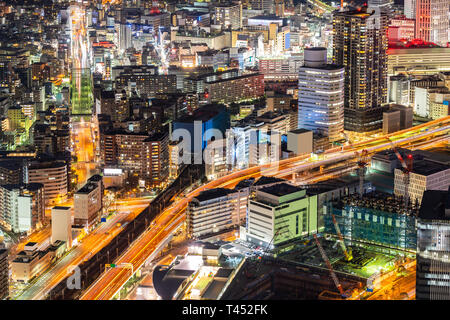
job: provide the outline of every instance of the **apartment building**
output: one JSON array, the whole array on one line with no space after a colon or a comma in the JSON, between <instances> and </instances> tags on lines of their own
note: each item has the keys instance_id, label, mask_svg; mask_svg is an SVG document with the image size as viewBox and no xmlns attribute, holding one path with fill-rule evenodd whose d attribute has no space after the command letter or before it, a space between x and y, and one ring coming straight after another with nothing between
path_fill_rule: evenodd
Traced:
<instances>
[{"instance_id":1,"label":"apartment building","mask_svg":"<svg viewBox=\"0 0 450 320\"><path fill-rule=\"evenodd\" d=\"M222 79L205 83L205 88L209 94L208 101L213 102L229 103L244 100L249 100L259 98L264 95L264 76L259 73L248 73L250 74L245 74L235 77L227 79Z\"/></svg>"},{"instance_id":2,"label":"apartment building","mask_svg":"<svg viewBox=\"0 0 450 320\"><path fill-rule=\"evenodd\" d=\"M11 230L16 233L20 233L24 232L29 233L39 228L43 225L45 216L44 208L44 185L40 183L33 183L29 184L16 184L0 185L0 220L2 224Z\"/></svg>"}]
</instances>

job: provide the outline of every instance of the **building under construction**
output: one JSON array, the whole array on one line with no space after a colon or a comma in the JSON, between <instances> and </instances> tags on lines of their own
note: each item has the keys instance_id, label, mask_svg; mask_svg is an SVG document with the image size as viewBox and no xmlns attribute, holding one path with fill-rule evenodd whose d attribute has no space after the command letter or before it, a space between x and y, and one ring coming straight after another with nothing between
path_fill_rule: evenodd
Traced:
<instances>
[{"instance_id":1,"label":"building under construction","mask_svg":"<svg viewBox=\"0 0 450 320\"><path fill-rule=\"evenodd\" d=\"M400 252L389 254L375 251L364 246L347 247L352 256L350 262L336 240L317 236L317 241L314 239L304 240L296 243L292 250L279 254L276 258L265 256L255 259L249 258L238 272L221 299L270 299L274 297L278 299L322 299L331 300L358 299L368 299L384 286L382 280L388 278L395 279L401 266L409 264L413 260L406 257Z\"/></svg>"},{"instance_id":2,"label":"building under construction","mask_svg":"<svg viewBox=\"0 0 450 320\"><path fill-rule=\"evenodd\" d=\"M340 231L345 242L349 245L362 245L371 246L380 251L389 253L393 250L401 250L408 251L412 253L416 252L416 240L417 236L415 226L419 207L411 203L405 206L401 198L394 195L378 192L371 192L361 198L356 195L351 195L341 198L340 200L328 203L326 213L324 216L325 233L332 235L337 235L336 226L332 218L334 218L339 227Z\"/></svg>"}]
</instances>

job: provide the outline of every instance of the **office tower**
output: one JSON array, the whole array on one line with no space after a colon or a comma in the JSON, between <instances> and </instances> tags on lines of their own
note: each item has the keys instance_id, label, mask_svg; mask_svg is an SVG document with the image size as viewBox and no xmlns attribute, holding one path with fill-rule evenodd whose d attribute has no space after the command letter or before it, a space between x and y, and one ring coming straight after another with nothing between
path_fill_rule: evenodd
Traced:
<instances>
[{"instance_id":1,"label":"office tower","mask_svg":"<svg viewBox=\"0 0 450 320\"><path fill-rule=\"evenodd\" d=\"M376 9L370 9L363 7L357 10L345 11L335 11L333 18L333 64L345 66L344 103L345 129L360 132L372 131L381 128L383 107L387 99L387 15Z\"/></svg>"},{"instance_id":2,"label":"office tower","mask_svg":"<svg viewBox=\"0 0 450 320\"><path fill-rule=\"evenodd\" d=\"M122 52L131 47L131 42L132 38L131 31L131 24L127 23L120 23L119 26L119 47Z\"/></svg>"},{"instance_id":3,"label":"office tower","mask_svg":"<svg viewBox=\"0 0 450 320\"><path fill-rule=\"evenodd\" d=\"M203 150L206 148L207 144L212 138L220 139L225 136L226 130L230 128L230 116L223 105L215 104L208 104L194 111L192 115L186 115L179 118L173 122L173 126L172 139L175 140L183 139L182 145L182 149L183 154L191 156L192 155L197 163L201 163Z\"/></svg>"},{"instance_id":4,"label":"office tower","mask_svg":"<svg viewBox=\"0 0 450 320\"><path fill-rule=\"evenodd\" d=\"M327 52L326 48L319 48L313 48L305 49L304 54L304 66L300 68L299 73L298 114L298 127L301 128L318 132L328 136L330 141L335 141L341 139L341 132L344 128L344 67L327 64Z\"/></svg>"},{"instance_id":5,"label":"office tower","mask_svg":"<svg viewBox=\"0 0 450 320\"><path fill-rule=\"evenodd\" d=\"M449 258L450 254L450 191L427 190L424 194L422 204L419 210L417 228L417 253L416 282L416 300L450 300L450 262Z\"/></svg>"},{"instance_id":6,"label":"office tower","mask_svg":"<svg viewBox=\"0 0 450 320\"><path fill-rule=\"evenodd\" d=\"M409 19L415 19L416 17L416 0L404 0L404 15Z\"/></svg>"},{"instance_id":7,"label":"office tower","mask_svg":"<svg viewBox=\"0 0 450 320\"><path fill-rule=\"evenodd\" d=\"M393 15L393 11L392 6L394 1L392 0L368 0L367 2L369 10L370 9L375 8L379 8L381 12L387 13L386 14L390 17L394 16Z\"/></svg>"},{"instance_id":8,"label":"office tower","mask_svg":"<svg viewBox=\"0 0 450 320\"><path fill-rule=\"evenodd\" d=\"M450 2L447 0L416 0L416 37L425 41L432 42L440 45L445 46L449 40L449 10Z\"/></svg>"},{"instance_id":9,"label":"office tower","mask_svg":"<svg viewBox=\"0 0 450 320\"><path fill-rule=\"evenodd\" d=\"M0 249L0 300L4 299L5 298L9 295L9 268L8 255L8 251L5 249Z\"/></svg>"}]
</instances>

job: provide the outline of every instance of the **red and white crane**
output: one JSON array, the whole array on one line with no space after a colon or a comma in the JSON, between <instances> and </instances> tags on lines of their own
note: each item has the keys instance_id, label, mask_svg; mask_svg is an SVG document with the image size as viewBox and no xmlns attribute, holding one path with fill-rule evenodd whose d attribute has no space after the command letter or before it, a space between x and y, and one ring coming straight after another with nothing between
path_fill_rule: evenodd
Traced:
<instances>
[{"instance_id":1,"label":"red and white crane","mask_svg":"<svg viewBox=\"0 0 450 320\"><path fill-rule=\"evenodd\" d=\"M313 234L315 240L323 259L325 262L329 270L331 276L338 290L342 297L344 295L344 291L336 275L328 258L319 241L316 234Z\"/></svg>"},{"instance_id":2,"label":"red and white crane","mask_svg":"<svg viewBox=\"0 0 450 320\"><path fill-rule=\"evenodd\" d=\"M407 157L407 162L406 162L398 151L393 142L387 137L386 138L390 143L394 152L396 155L402 166L403 178L403 196L405 207L409 206L408 205L409 199L408 191L409 187L409 175L412 170L413 162L413 158L412 154L408 154Z\"/></svg>"},{"instance_id":3,"label":"red and white crane","mask_svg":"<svg viewBox=\"0 0 450 320\"><path fill-rule=\"evenodd\" d=\"M352 258L352 254L351 250L347 250L346 245L345 247L344 239L342 235L338 224L335 218L335 214L331 214L333 222L334 225L338 236L340 241L341 248L344 253L346 260L347 261L351 261L353 257Z\"/></svg>"}]
</instances>

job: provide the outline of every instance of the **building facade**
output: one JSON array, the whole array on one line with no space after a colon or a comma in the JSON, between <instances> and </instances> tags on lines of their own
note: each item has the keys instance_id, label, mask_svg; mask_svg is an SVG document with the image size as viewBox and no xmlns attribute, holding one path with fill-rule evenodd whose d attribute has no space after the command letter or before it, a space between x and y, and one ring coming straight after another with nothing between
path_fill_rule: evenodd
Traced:
<instances>
[{"instance_id":1,"label":"building facade","mask_svg":"<svg viewBox=\"0 0 450 320\"><path fill-rule=\"evenodd\" d=\"M345 67L344 97L345 117L345 129L360 132L372 131L381 128L383 106L387 101L387 56L386 52L388 43L387 38L387 15L376 9L368 9L364 6L361 10L347 11L336 11L333 16L333 63Z\"/></svg>"},{"instance_id":2,"label":"building facade","mask_svg":"<svg viewBox=\"0 0 450 320\"><path fill-rule=\"evenodd\" d=\"M187 232L189 237L194 238L198 238L210 234L219 233L222 231L226 231L238 226L245 221L248 196L249 194L248 190L234 190L218 188L205 191L196 197L192 199L188 206L187 213Z\"/></svg>"},{"instance_id":3,"label":"building facade","mask_svg":"<svg viewBox=\"0 0 450 320\"><path fill-rule=\"evenodd\" d=\"M401 196L405 194L405 188L407 188L406 193L412 203L418 202L420 205L425 190L446 190L450 184L450 167L446 165L436 163L426 160L413 162L413 170L409 173L409 177L403 173L402 169L394 169L394 195Z\"/></svg>"},{"instance_id":4,"label":"building facade","mask_svg":"<svg viewBox=\"0 0 450 320\"><path fill-rule=\"evenodd\" d=\"M68 185L68 179L67 166L64 161L53 161L49 162L42 162L32 163L25 168L25 183L40 183L44 185L44 192L45 204L49 205L57 203L67 199Z\"/></svg>"},{"instance_id":5,"label":"building facade","mask_svg":"<svg viewBox=\"0 0 450 320\"><path fill-rule=\"evenodd\" d=\"M422 204L418 215L417 232L417 242L416 293L416 300L450 300L450 241L450 194L449 190L445 191L427 190L424 194Z\"/></svg>"},{"instance_id":6,"label":"building facade","mask_svg":"<svg viewBox=\"0 0 450 320\"><path fill-rule=\"evenodd\" d=\"M344 128L344 68L338 66L327 64L327 52L326 48L311 48L305 50L305 65L299 69L298 117L298 127L320 133L329 137L330 141L335 141L341 139L341 132Z\"/></svg>"},{"instance_id":7,"label":"building facade","mask_svg":"<svg viewBox=\"0 0 450 320\"><path fill-rule=\"evenodd\" d=\"M274 247L290 242L317 232L317 196L307 196L305 190L286 183L281 183L275 185L257 190L255 198L249 201L246 234L247 241L266 247L270 245Z\"/></svg>"},{"instance_id":8,"label":"building facade","mask_svg":"<svg viewBox=\"0 0 450 320\"><path fill-rule=\"evenodd\" d=\"M87 183L74 194L74 225L81 225L89 227L93 225L98 218L101 213L102 207L103 187L102 176L96 175L88 179Z\"/></svg>"},{"instance_id":9,"label":"building facade","mask_svg":"<svg viewBox=\"0 0 450 320\"><path fill-rule=\"evenodd\" d=\"M448 0L416 0L416 8L415 12L416 26L416 37L425 41L432 42L440 45L445 46L449 40L449 16L448 18L450 4L449 4Z\"/></svg>"},{"instance_id":10,"label":"building facade","mask_svg":"<svg viewBox=\"0 0 450 320\"><path fill-rule=\"evenodd\" d=\"M45 214L44 209L44 185L40 183L32 183L28 184L6 185L0 186L0 218L3 223L15 233L21 233L23 232L30 233L35 230L40 228L44 223Z\"/></svg>"}]
</instances>

